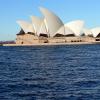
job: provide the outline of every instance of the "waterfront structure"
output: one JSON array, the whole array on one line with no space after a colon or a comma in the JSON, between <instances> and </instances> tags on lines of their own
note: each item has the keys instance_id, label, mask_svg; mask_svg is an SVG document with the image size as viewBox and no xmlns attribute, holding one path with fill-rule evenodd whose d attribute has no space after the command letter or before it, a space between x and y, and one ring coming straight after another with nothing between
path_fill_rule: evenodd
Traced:
<instances>
[{"instance_id":1,"label":"waterfront structure","mask_svg":"<svg viewBox=\"0 0 100 100\"><path fill-rule=\"evenodd\" d=\"M43 16L43 18L35 17L37 16L33 16L29 17L31 18L31 23L24 21L17 21L17 22L20 26L21 27L21 31L17 34L16 43L17 44L31 44L48 43L68 43L85 42L95 42L100 40L99 38L100 36L100 27L94 28L95 29L90 29L84 28L84 21L82 20L77 20L69 22L65 24L62 21L57 15L45 8L42 8L41 6L40 11L42 12Z\"/></svg>"},{"instance_id":2,"label":"waterfront structure","mask_svg":"<svg viewBox=\"0 0 100 100\"><path fill-rule=\"evenodd\" d=\"M83 35L93 37L93 34L90 29L84 28L83 31Z\"/></svg>"},{"instance_id":3,"label":"waterfront structure","mask_svg":"<svg viewBox=\"0 0 100 100\"><path fill-rule=\"evenodd\" d=\"M67 27L68 27L74 32L75 36L81 36L82 34L82 30L84 26L84 21L80 20L76 20L71 22L70 22L65 25Z\"/></svg>"},{"instance_id":4,"label":"waterfront structure","mask_svg":"<svg viewBox=\"0 0 100 100\"><path fill-rule=\"evenodd\" d=\"M25 33L30 33L28 32L35 33L35 31L31 23L24 21L17 21L17 22L23 30Z\"/></svg>"},{"instance_id":5,"label":"waterfront structure","mask_svg":"<svg viewBox=\"0 0 100 100\"><path fill-rule=\"evenodd\" d=\"M96 28L91 29L92 34L93 32L93 37L100 37L100 27L96 27Z\"/></svg>"}]
</instances>

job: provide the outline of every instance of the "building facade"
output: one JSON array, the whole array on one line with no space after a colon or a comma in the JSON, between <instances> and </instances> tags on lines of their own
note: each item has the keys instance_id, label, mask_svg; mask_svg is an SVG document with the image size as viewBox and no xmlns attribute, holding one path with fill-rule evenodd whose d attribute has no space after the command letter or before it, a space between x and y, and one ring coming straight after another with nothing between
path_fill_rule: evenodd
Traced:
<instances>
[{"instance_id":1,"label":"building facade","mask_svg":"<svg viewBox=\"0 0 100 100\"><path fill-rule=\"evenodd\" d=\"M94 42L98 41L99 42L100 38L99 40L100 34L100 27L94 28L95 29L90 29L84 28L84 21L82 20L77 20L69 22L65 24L62 21L57 15L45 8L42 8L41 6L40 11L42 12L43 16L43 18L40 18L35 16L31 16L31 21L32 19L31 23L24 21L20 20L22 21L17 21L17 22L20 26L21 27L21 31L17 34L16 43L17 44L30 44L47 43L71 43L76 42L74 43L79 42Z\"/></svg>"}]
</instances>

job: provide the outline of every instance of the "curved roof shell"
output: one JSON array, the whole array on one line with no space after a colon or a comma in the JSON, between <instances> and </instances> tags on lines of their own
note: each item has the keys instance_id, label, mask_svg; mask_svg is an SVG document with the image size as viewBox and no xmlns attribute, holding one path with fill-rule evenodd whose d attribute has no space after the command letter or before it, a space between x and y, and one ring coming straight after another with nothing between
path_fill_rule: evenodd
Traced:
<instances>
[{"instance_id":1,"label":"curved roof shell","mask_svg":"<svg viewBox=\"0 0 100 100\"><path fill-rule=\"evenodd\" d=\"M97 37L100 33L100 27L96 27L96 28L91 29L91 31L93 35L93 37Z\"/></svg>"},{"instance_id":2,"label":"curved roof shell","mask_svg":"<svg viewBox=\"0 0 100 100\"><path fill-rule=\"evenodd\" d=\"M35 32L33 27L31 23L24 21L17 21L17 22L23 30L25 33L31 32L34 33Z\"/></svg>"},{"instance_id":3,"label":"curved roof shell","mask_svg":"<svg viewBox=\"0 0 100 100\"><path fill-rule=\"evenodd\" d=\"M74 36L74 32L71 30L66 26L62 26L54 35L58 34L56 33L63 35L69 35L73 34Z\"/></svg>"},{"instance_id":4,"label":"curved roof shell","mask_svg":"<svg viewBox=\"0 0 100 100\"><path fill-rule=\"evenodd\" d=\"M63 25L57 32L52 35L55 36L57 34L65 35L65 27Z\"/></svg>"},{"instance_id":5,"label":"curved roof shell","mask_svg":"<svg viewBox=\"0 0 100 100\"><path fill-rule=\"evenodd\" d=\"M84 35L87 36L93 36L93 35L90 29L88 29L84 28L83 31Z\"/></svg>"},{"instance_id":6,"label":"curved roof shell","mask_svg":"<svg viewBox=\"0 0 100 100\"><path fill-rule=\"evenodd\" d=\"M52 12L44 8L40 8L40 9L44 16L45 17L48 28L48 30L50 34L51 38L52 37L54 33L58 31L60 27L64 25L60 18Z\"/></svg>"},{"instance_id":7,"label":"curved roof shell","mask_svg":"<svg viewBox=\"0 0 100 100\"><path fill-rule=\"evenodd\" d=\"M80 20L77 20L70 22L64 25L66 26L73 31L76 36L81 36L81 32L83 28L84 24L84 21Z\"/></svg>"},{"instance_id":8,"label":"curved roof shell","mask_svg":"<svg viewBox=\"0 0 100 100\"><path fill-rule=\"evenodd\" d=\"M71 35L71 34L75 35L73 31L69 28L66 26L65 27L65 35Z\"/></svg>"},{"instance_id":9,"label":"curved roof shell","mask_svg":"<svg viewBox=\"0 0 100 100\"><path fill-rule=\"evenodd\" d=\"M45 18L41 25L39 32L37 33L39 37L40 34L47 34L47 37L49 35L47 29L45 22Z\"/></svg>"},{"instance_id":10,"label":"curved roof shell","mask_svg":"<svg viewBox=\"0 0 100 100\"><path fill-rule=\"evenodd\" d=\"M33 26L35 30L35 33L38 33L41 26L44 20L43 18L39 18L35 16L31 16Z\"/></svg>"}]
</instances>

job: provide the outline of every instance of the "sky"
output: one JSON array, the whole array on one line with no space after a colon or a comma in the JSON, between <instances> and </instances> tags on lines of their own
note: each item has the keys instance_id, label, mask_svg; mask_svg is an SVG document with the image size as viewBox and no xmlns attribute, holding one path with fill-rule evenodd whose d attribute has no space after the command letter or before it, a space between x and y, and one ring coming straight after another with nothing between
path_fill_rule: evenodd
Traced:
<instances>
[{"instance_id":1,"label":"sky","mask_svg":"<svg viewBox=\"0 0 100 100\"><path fill-rule=\"evenodd\" d=\"M90 29L95 27L99 27L100 25L100 0L0 0L0 41L13 40L17 39L16 38L16 34L20 31L20 27L19 26L16 22L18 20L23 20L31 22L30 16L33 15L41 17L43 17L39 9L39 7L44 7L50 10L60 17L63 22L66 23L75 20L84 20L85 22L85 27L90 28Z\"/></svg>"}]
</instances>

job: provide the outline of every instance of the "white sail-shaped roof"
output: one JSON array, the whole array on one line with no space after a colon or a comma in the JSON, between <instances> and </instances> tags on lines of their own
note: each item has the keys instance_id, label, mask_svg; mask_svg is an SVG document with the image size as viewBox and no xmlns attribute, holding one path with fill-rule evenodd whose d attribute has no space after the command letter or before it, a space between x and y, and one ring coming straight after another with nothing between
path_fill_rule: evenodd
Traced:
<instances>
[{"instance_id":1,"label":"white sail-shaped roof","mask_svg":"<svg viewBox=\"0 0 100 100\"><path fill-rule=\"evenodd\" d=\"M73 35L71 34L75 35L73 31L69 28L66 26L65 27L65 35Z\"/></svg>"},{"instance_id":2,"label":"white sail-shaped roof","mask_svg":"<svg viewBox=\"0 0 100 100\"><path fill-rule=\"evenodd\" d=\"M47 37L49 35L46 27L45 21L43 21L40 28L39 32L37 33L39 37L40 34L47 34ZM45 20L45 19L44 18L44 20Z\"/></svg>"},{"instance_id":3,"label":"white sail-shaped roof","mask_svg":"<svg viewBox=\"0 0 100 100\"><path fill-rule=\"evenodd\" d=\"M95 28L91 29L92 34L93 32L93 37L97 37L100 33L100 27Z\"/></svg>"},{"instance_id":4,"label":"white sail-shaped roof","mask_svg":"<svg viewBox=\"0 0 100 100\"><path fill-rule=\"evenodd\" d=\"M17 21L17 22L23 30L25 33L31 32L34 33L35 32L33 27L31 23L24 21Z\"/></svg>"},{"instance_id":5,"label":"white sail-shaped roof","mask_svg":"<svg viewBox=\"0 0 100 100\"><path fill-rule=\"evenodd\" d=\"M58 16L57 16L52 12L44 8L40 8L40 9L44 16L45 17L48 28L48 30L50 34L51 38L52 37L54 33L58 31L61 26L63 26L63 23Z\"/></svg>"},{"instance_id":6,"label":"white sail-shaped roof","mask_svg":"<svg viewBox=\"0 0 100 100\"><path fill-rule=\"evenodd\" d=\"M81 34L82 29L84 25L84 21L80 20L78 20L70 22L65 25L66 26L72 30L76 36L80 36Z\"/></svg>"},{"instance_id":7,"label":"white sail-shaped roof","mask_svg":"<svg viewBox=\"0 0 100 100\"><path fill-rule=\"evenodd\" d=\"M66 26L67 27L63 26L54 34L55 37L56 34L67 35L72 35L73 34L74 36L74 32L71 30Z\"/></svg>"},{"instance_id":8,"label":"white sail-shaped roof","mask_svg":"<svg viewBox=\"0 0 100 100\"><path fill-rule=\"evenodd\" d=\"M93 36L93 35L90 29L85 28L84 27L83 32L85 36Z\"/></svg>"},{"instance_id":9,"label":"white sail-shaped roof","mask_svg":"<svg viewBox=\"0 0 100 100\"><path fill-rule=\"evenodd\" d=\"M55 36L57 34L65 35L65 27L63 25L57 32L52 35Z\"/></svg>"},{"instance_id":10,"label":"white sail-shaped roof","mask_svg":"<svg viewBox=\"0 0 100 100\"><path fill-rule=\"evenodd\" d=\"M33 26L35 30L35 33L39 34L38 33L40 28L44 20L43 18L39 18L35 16L31 16Z\"/></svg>"}]
</instances>

